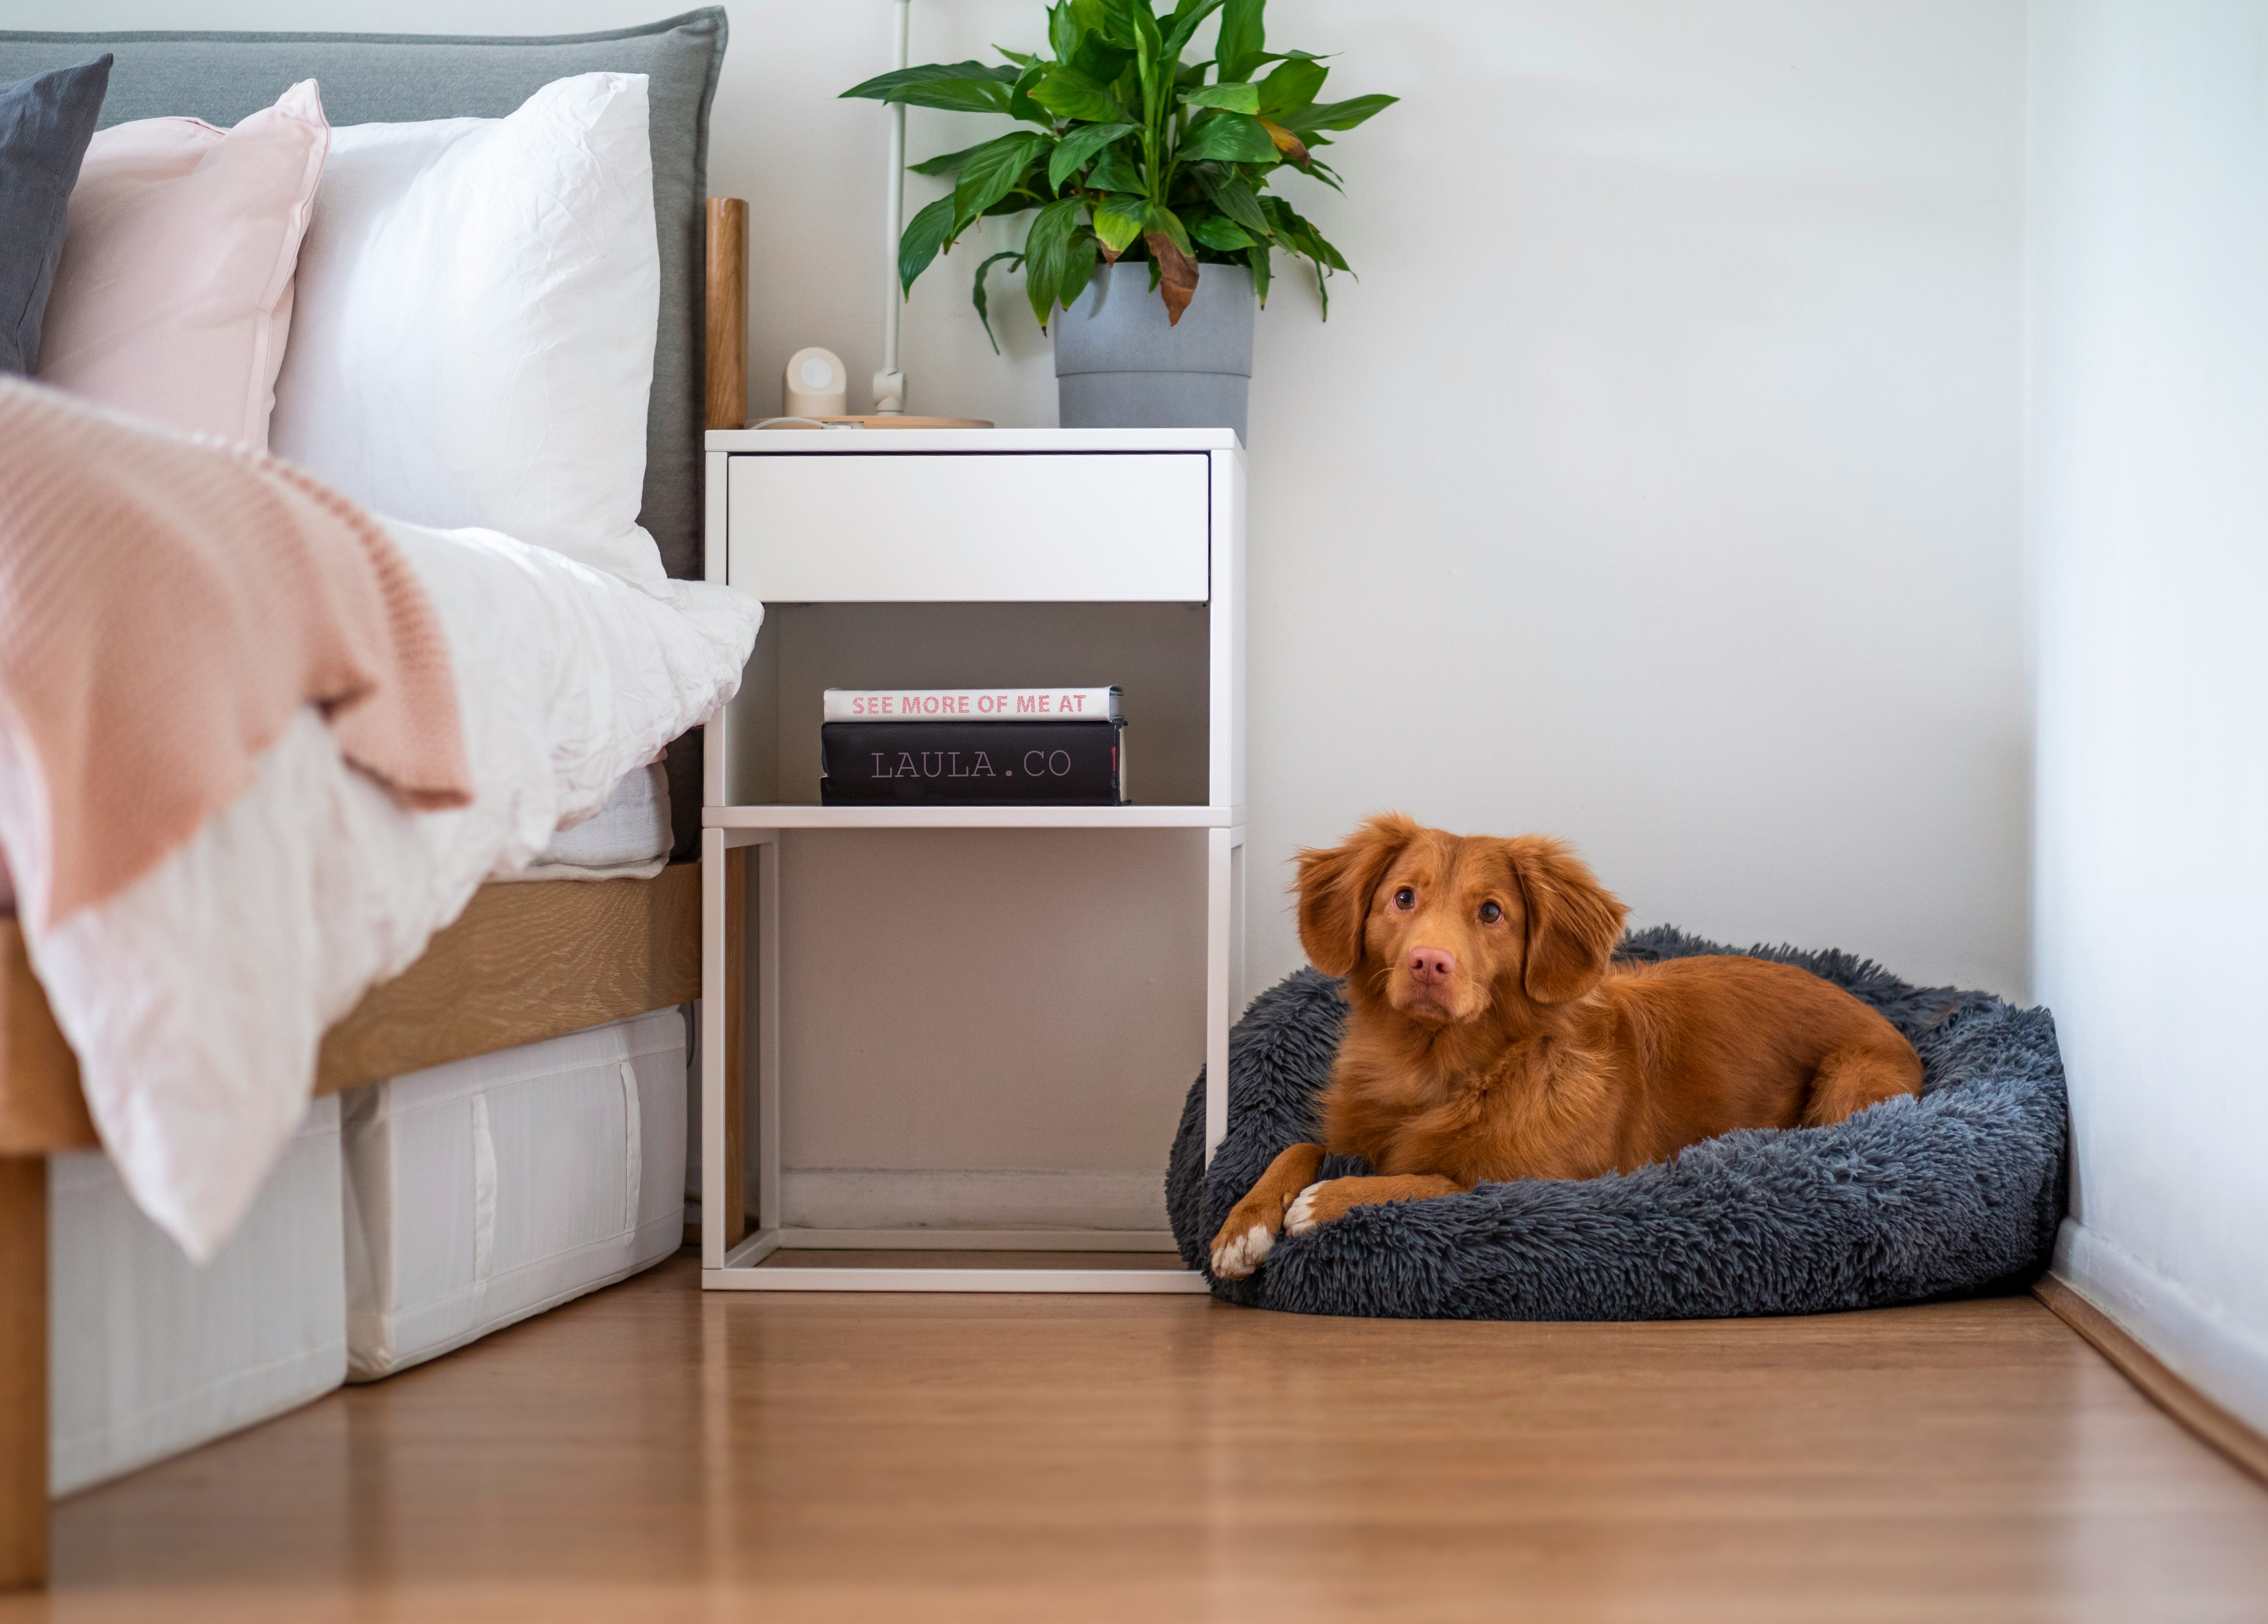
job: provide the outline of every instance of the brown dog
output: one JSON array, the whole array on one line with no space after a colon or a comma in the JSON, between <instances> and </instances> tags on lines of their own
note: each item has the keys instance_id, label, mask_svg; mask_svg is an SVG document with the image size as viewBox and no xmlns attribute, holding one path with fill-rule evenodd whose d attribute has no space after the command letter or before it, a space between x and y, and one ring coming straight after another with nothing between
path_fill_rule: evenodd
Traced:
<instances>
[{"instance_id":1,"label":"brown dog","mask_svg":"<svg viewBox=\"0 0 2268 1624\"><path fill-rule=\"evenodd\" d=\"M1232 1279L1251 1275L1285 1228L1300 1234L1357 1206L1460 1193L1484 1181L1587 1178L1671 1158L1684 1147L1731 1129L1831 1124L1882 1099L1918 1093L1923 1071L1912 1046L1878 1012L1803 969L1736 956L1698 957L1645 965L1609 963L1627 910L1564 843L1545 837L1457 837L1391 814L1370 819L1342 847L1300 853L1297 884L1300 941L1316 967L1345 979L1351 1017L1322 1109L1322 1144L1297 1144L1281 1154L1226 1221L1212 1244L1213 1273ZM1364 1156L1380 1176L1313 1181L1326 1152Z\"/></svg>"}]
</instances>

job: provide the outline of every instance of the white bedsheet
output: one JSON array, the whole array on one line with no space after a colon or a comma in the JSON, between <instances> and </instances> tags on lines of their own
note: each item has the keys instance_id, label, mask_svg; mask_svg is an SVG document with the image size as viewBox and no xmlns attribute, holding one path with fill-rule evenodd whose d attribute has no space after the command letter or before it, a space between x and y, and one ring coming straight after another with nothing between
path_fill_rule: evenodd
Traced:
<instances>
[{"instance_id":1,"label":"white bedsheet","mask_svg":"<svg viewBox=\"0 0 2268 1624\"><path fill-rule=\"evenodd\" d=\"M387 521L431 596L449 643L475 799L464 810L409 814L342 758L319 715L304 709L261 759L257 785L127 891L26 940L58 1021L77 1054L89 1106L105 1144L137 1204L198 1260L212 1255L242 1216L304 1113L320 1034L372 985L407 968L490 875L526 866L563 823L601 805L619 779L732 695L753 644L762 606L725 588L675 581L650 592L489 531L438 532ZM18 850L27 780L17 764L0 761L0 833Z\"/></svg>"}]
</instances>

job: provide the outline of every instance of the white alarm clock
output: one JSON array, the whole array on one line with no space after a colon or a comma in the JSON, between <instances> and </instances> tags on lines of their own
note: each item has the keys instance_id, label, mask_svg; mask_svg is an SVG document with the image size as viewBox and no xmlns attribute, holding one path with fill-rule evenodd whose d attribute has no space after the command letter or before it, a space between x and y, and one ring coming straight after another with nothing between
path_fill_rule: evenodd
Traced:
<instances>
[{"instance_id":1,"label":"white alarm clock","mask_svg":"<svg viewBox=\"0 0 2268 1624\"><path fill-rule=\"evenodd\" d=\"M813 418L845 415L847 411L847 372L842 359L825 348L811 347L796 351L786 364L784 381L784 410L785 415Z\"/></svg>"}]
</instances>

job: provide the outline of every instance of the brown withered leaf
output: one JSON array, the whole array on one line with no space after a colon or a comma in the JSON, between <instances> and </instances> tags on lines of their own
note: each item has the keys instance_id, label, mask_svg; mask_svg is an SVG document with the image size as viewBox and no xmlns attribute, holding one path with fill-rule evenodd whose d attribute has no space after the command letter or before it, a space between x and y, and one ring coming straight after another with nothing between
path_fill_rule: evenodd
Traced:
<instances>
[{"instance_id":1,"label":"brown withered leaf","mask_svg":"<svg viewBox=\"0 0 2268 1624\"><path fill-rule=\"evenodd\" d=\"M1169 315L1169 326L1175 326L1192 298L1198 282L1198 265L1162 231L1145 232L1145 241L1160 269L1160 291Z\"/></svg>"},{"instance_id":2,"label":"brown withered leaf","mask_svg":"<svg viewBox=\"0 0 2268 1624\"><path fill-rule=\"evenodd\" d=\"M1260 121L1279 151L1292 163L1303 169L1308 166L1310 160L1309 151L1299 136L1290 130L1263 117Z\"/></svg>"}]
</instances>

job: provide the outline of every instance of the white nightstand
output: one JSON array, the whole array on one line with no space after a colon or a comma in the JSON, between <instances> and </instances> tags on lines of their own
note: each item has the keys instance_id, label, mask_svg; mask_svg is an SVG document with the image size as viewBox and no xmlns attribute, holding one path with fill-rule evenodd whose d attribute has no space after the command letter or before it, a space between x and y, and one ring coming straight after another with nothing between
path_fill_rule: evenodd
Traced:
<instances>
[{"instance_id":1,"label":"white nightstand","mask_svg":"<svg viewBox=\"0 0 2268 1624\"><path fill-rule=\"evenodd\" d=\"M781 1076L780 931L780 832L881 828L1188 829L1206 841L1206 1157L1226 1134L1228 1027L1241 997L1244 919L1244 454L1228 430L718 430L707 434L706 578L749 592L769 606L753 672L790 606L931 606L943 617L967 605L1014 605L1039 628L1056 606L1123 606L1201 605L1205 622L1191 649L1188 711L1156 728L1160 748L1129 752L1134 805L1113 807L821 806L814 779L775 765L799 755L729 746L726 725L707 729L703 797L703 1278L708 1289L1202 1291L1202 1277L1180 1267L1165 1232L1081 1230L817 1230L781 1224L781 1092L809 1080ZM779 1249L1162 1252L1156 1268L783 1268L764 1261ZM746 1127L742 992L749 924L757 933L755 1230L747 1233L741 1141ZM762 725L794 731L815 726L817 697L774 687ZM1013 672L998 643L985 650L986 674L947 686L1057 684L1057 671ZM1128 709L1140 722L1144 695L1130 690Z\"/></svg>"}]
</instances>

